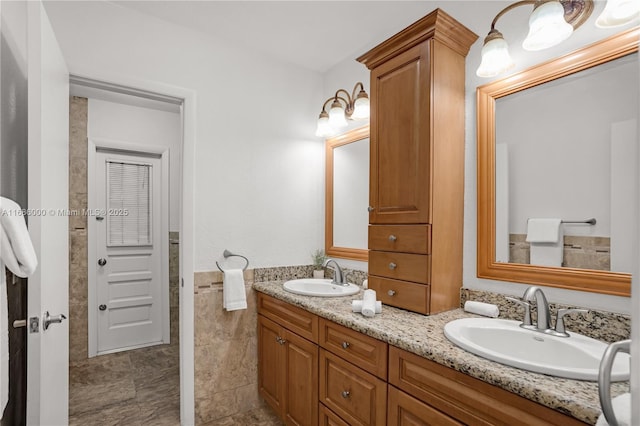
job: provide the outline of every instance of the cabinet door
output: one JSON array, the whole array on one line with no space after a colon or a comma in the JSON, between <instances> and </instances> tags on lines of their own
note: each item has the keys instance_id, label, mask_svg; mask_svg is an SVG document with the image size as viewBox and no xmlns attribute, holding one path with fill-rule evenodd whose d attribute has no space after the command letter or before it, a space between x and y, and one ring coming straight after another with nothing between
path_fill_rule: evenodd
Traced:
<instances>
[{"instance_id":1,"label":"cabinet door","mask_svg":"<svg viewBox=\"0 0 640 426\"><path fill-rule=\"evenodd\" d=\"M272 321L258 314L258 381L260 394L279 416L282 416L285 396L284 377L285 360L282 339L284 333L284 329Z\"/></svg>"},{"instance_id":2,"label":"cabinet door","mask_svg":"<svg viewBox=\"0 0 640 426\"><path fill-rule=\"evenodd\" d=\"M286 390L284 409L285 424L289 425L314 426L318 425L318 346L311 342L285 329L286 372L284 385Z\"/></svg>"},{"instance_id":3,"label":"cabinet door","mask_svg":"<svg viewBox=\"0 0 640 426\"><path fill-rule=\"evenodd\" d=\"M370 214L370 223L377 224L404 223L430 223L430 195L429 191L431 178L430 127L430 42L424 42L392 58L371 71L371 85L370 178L370 202L373 209Z\"/></svg>"}]
</instances>

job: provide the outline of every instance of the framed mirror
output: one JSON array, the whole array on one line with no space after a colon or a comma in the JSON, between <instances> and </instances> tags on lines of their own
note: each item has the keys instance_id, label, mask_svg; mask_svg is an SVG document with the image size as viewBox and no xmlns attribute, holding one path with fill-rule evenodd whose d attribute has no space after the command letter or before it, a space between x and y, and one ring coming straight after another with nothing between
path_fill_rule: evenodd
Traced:
<instances>
[{"instance_id":1,"label":"framed mirror","mask_svg":"<svg viewBox=\"0 0 640 426\"><path fill-rule=\"evenodd\" d=\"M369 201L369 126L367 125L326 140L325 184L325 251L328 256L363 261L368 261L368 213L367 208Z\"/></svg>"},{"instance_id":2,"label":"framed mirror","mask_svg":"<svg viewBox=\"0 0 640 426\"><path fill-rule=\"evenodd\" d=\"M634 28L561 57L541 64L507 78L477 87L477 157L478 176L477 275L481 278L540 285L630 297L632 267L624 266L639 259L629 259L629 223L636 220L628 209L629 197L637 197L638 125L638 43L640 28ZM549 243L535 241L535 222L553 221L556 225L554 237ZM559 246L550 264L540 259L539 253L554 244Z\"/></svg>"}]
</instances>

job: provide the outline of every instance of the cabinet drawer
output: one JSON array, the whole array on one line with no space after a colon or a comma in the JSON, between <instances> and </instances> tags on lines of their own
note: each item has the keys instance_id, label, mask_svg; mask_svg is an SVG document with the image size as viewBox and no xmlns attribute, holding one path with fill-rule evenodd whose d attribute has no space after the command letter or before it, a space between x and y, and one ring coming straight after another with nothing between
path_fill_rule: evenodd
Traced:
<instances>
[{"instance_id":1,"label":"cabinet drawer","mask_svg":"<svg viewBox=\"0 0 640 426\"><path fill-rule=\"evenodd\" d=\"M376 251L369 251L369 274L384 277L427 284L429 283L430 260L430 256L424 255L400 253Z\"/></svg>"},{"instance_id":2,"label":"cabinet drawer","mask_svg":"<svg viewBox=\"0 0 640 426\"><path fill-rule=\"evenodd\" d=\"M384 424L386 420L387 383L351 364L337 356L321 348L320 353L320 401L337 414L350 425L377 425Z\"/></svg>"},{"instance_id":3,"label":"cabinet drawer","mask_svg":"<svg viewBox=\"0 0 640 426\"><path fill-rule=\"evenodd\" d=\"M370 276L369 277L369 288L375 290L377 295L377 299L381 301L385 304L425 314L430 314L430 286L421 284Z\"/></svg>"},{"instance_id":4,"label":"cabinet drawer","mask_svg":"<svg viewBox=\"0 0 640 426\"><path fill-rule=\"evenodd\" d=\"M465 424L490 426L491 425L516 426L553 425L585 425L576 419L492 385L398 348L390 347L389 354L389 383L408 393Z\"/></svg>"},{"instance_id":5,"label":"cabinet drawer","mask_svg":"<svg viewBox=\"0 0 640 426\"><path fill-rule=\"evenodd\" d=\"M368 229L368 245L370 250L375 250L399 252L422 254L431 254L431 238L430 225L370 225Z\"/></svg>"},{"instance_id":6,"label":"cabinet drawer","mask_svg":"<svg viewBox=\"0 0 640 426\"><path fill-rule=\"evenodd\" d=\"M258 312L268 318L276 322L286 328L311 341L317 344L318 338L318 317L310 312L306 311L262 293L258 293Z\"/></svg>"},{"instance_id":7,"label":"cabinet drawer","mask_svg":"<svg viewBox=\"0 0 640 426\"><path fill-rule=\"evenodd\" d=\"M345 422L338 416L326 407L323 404L319 403L319 426L349 426L349 424Z\"/></svg>"},{"instance_id":8,"label":"cabinet drawer","mask_svg":"<svg viewBox=\"0 0 640 426\"><path fill-rule=\"evenodd\" d=\"M463 424L430 406L407 394L399 390L392 386L388 386L388 419L387 426L462 426Z\"/></svg>"},{"instance_id":9,"label":"cabinet drawer","mask_svg":"<svg viewBox=\"0 0 640 426\"><path fill-rule=\"evenodd\" d=\"M388 347L387 343L381 341L324 319L320 317L319 345L328 350L363 369L377 376L386 381L387 375L387 355Z\"/></svg>"}]
</instances>

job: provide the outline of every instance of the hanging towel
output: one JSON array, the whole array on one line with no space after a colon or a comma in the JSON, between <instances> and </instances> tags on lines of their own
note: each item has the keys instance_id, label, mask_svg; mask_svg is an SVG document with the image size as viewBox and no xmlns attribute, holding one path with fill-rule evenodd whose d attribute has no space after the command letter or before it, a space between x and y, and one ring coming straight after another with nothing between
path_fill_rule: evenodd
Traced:
<instances>
[{"instance_id":1,"label":"hanging towel","mask_svg":"<svg viewBox=\"0 0 640 426\"><path fill-rule=\"evenodd\" d=\"M243 270L239 269L232 269L224 271L223 286L223 307L228 311L246 309L247 305Z\"/></svg>"},{"instance_id":2,"label":"hanging towel","mask_svg":"<svg viewBox=\"0 0 640 426\"><path fill-rule=\"evenodd\" d=\"M32 274L35 270L38 263L35 251L30 238L26 225L24 216L18 213L22 211L20 206L12 200L0 196L0 205L1 245L0 255L5 265L16 275L23 278Z\"/></svg>"},{"instance_id":3,"label":"hanging towel","mask_svg":"<svg viewBox=\"0 0 640 426\"><path fill-rule=\"evenodd\" d=\"M526 241L530 243L556 243L559 241L560 233L561 219L555 218L529 218L527 224L527 234Z\"/></svg>"},{"instance_id":4,"label":"hanging towel","mask_svg":"<svg viewBox=\"0 0 640 426\"><path fill-rule=\"evenodd\" d=\"M530 264L534 265L562 267L564 246L563 239L563 230L561 226L561 219L555 218L532 218L528 220L528 228L526 241L530 243Z\"/></svg>"},{"instance_id":5,"label":"hanging towel","mask_svg":"<svg viewBox=\"0 0 640 426\"><path fill-rule=\"evenodd\" d=\"M38 264L36 254L29 235L21 207L13 201L0 196L0 332L0 418L8 400L8 365L9 361L8 336L7 286L5 272L5 266L16 275L23 278L33 274Z\"/></svg>"}]
</instances>

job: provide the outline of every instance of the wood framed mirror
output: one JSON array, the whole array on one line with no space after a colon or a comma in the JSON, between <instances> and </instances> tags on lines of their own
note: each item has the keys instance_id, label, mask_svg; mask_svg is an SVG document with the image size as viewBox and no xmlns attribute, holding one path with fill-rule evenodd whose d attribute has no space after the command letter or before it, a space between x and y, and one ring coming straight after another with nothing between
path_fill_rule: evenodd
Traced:
<instances>
[{"instance_id":1,"label":"wood framed mirror","mask_svg":"<svg viewBox=\"0 0 640 426\"><path fill-rule=\"evenodd\" d=\"M326 158L325 165L325 252L327 256L362 261L368 261L368 213L367 209L369 190L369 124L326 140L325 147Z\"/></svg>"},{"instance_id":2,"label":"wood framed mirror","mask_svg":"<svg viewBox=\"0 0 640 426\"><path fill-rule=\"evenodd\" d=\"M581 80L588 72L600 72L601 66L612 68L618 64L613 62L621 59L636 67L640 29L636 27L556 59L543 63L507 78L477 87L477 165L478 169L477 262L477 277L482 278L539 285L622 296L631 296L631 273L571 266L566 266L566 255L561 267L533 265L513 256L513 220L511 211L513 202L509 197L517 190L509 188L504 192L503 183L508 181L508 186L517 184L518 180L513 178L512 170L517 168L512 162L513 154L509 150L507 172L503 171L498 159L504 155L496 147L497 139L503 136L497 111L504 111L501 106L503 101L514 96L542 89L556 90L561 80L568 81ZM545 140L557 128L549 125L547 119L528 115L527 120L546 130ZM563 159L564 176L571 176L578 163L573 157ZM550 209L530 209L528 217L555 217L548 214ZM570 135L555 143L551 153L548 149L544 154L549 157L556 156L555 149L576 135ZM541 192L552 191L555 185L543 185L536 180ZM517 123L519 139L527 133L521 121ZM582 209L579 218L561 218L566 219L588 219L590 211ZM502 194L506 194L507 230L504 225L504 198ZM608 110L604 105L596 104L595 110L601 112ZM564 116L577 113L570 107L566 107ZM591 123L584 116L580 125L580 129ZM543 169L549 167L547 161L541 161L537 166ZM561 241L565 254L569 248L566 239ZM637 174L632 186L637 198ZM570 199L576 194L568 189L566 198ZM638 160L636 155L631 164L636 170ZM592 188L587 186L580 191L588 193ZM528 220L518 216L519 225ZM637 90L629 89L637 100ZM612 171L616 168L610 163L606 166ZM507 246L506 259L503 248L506 240ZM516 197L531 197L530 192ZM607 223L613 217L606 217L602 222ZM632 121L635 125L633 132L637 132L637 121ZM559 187L566 182L555 182ZM500 207L496 208L497 196ZM590 89L581 91L589 93Z\"/></svg>"}]
</instances>

